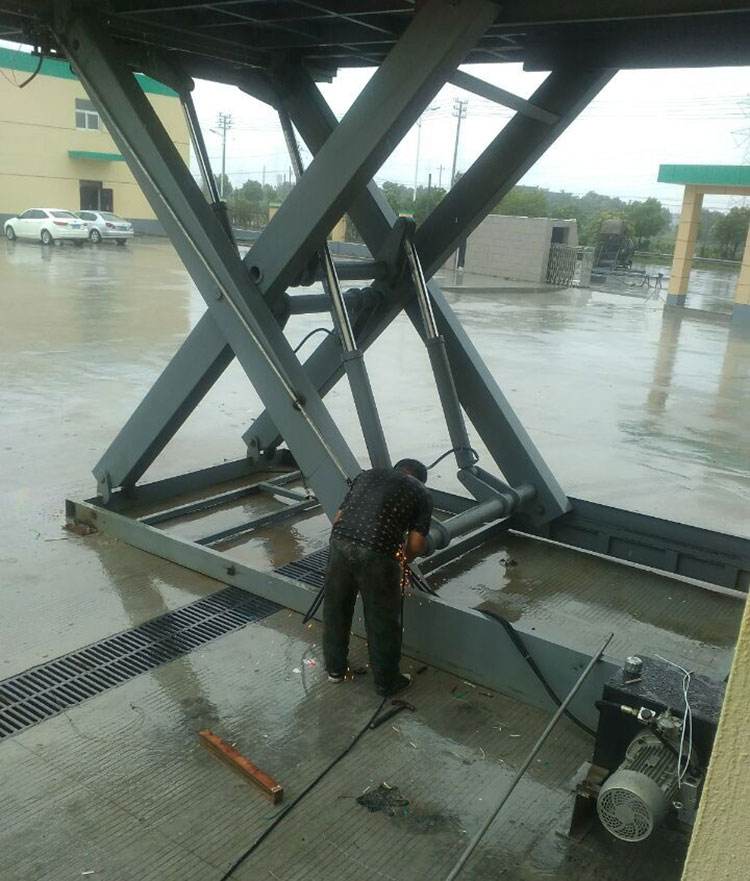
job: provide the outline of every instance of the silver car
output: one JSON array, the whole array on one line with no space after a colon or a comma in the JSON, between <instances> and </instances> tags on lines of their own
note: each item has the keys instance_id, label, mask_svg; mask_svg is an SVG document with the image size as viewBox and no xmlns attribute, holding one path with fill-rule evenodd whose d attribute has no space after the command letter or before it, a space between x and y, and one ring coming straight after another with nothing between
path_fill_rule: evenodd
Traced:
<instances>
[{"instance_id":1,"label":"silver car","mask_svg":"<svg viewBox=\"0 0 750 881\"><path fill-rule=\"evenodd\" d=\"M83 210L75 213L85 223L88 229L88 237L92 243L97 244L104 240L115 240L118 245L125 245L126 241L133 237L133 227L130 222L110 212L89 210Z\"/></svg>"}]
</instances>

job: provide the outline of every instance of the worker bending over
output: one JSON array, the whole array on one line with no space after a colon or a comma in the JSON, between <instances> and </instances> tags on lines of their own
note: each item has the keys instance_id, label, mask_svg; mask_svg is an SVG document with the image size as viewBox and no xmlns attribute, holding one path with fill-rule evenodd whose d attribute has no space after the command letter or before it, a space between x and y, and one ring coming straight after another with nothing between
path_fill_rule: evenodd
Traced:
<instances>
[{"instance_id":1,"label":"worker bending over","mask_svg":"<svg viewBox=\"0 0 750 881\"><path fill-rule=\"evenodd\" d=\"M402 551L407 562L424 553L431 520L432 500L426 488L427 470L420 461L404 458L391 469L378 468L361 472L354 481L335 518L330 543L329 562L325 591L323 648L329 681L342 682L347 674L350 633L357 592L362 595L370 661L376 689L381 695L392 695L409 686L411 676L399 673L402 636L400 602L402 568L398 555Z\"/></svg>"}]
</instances>

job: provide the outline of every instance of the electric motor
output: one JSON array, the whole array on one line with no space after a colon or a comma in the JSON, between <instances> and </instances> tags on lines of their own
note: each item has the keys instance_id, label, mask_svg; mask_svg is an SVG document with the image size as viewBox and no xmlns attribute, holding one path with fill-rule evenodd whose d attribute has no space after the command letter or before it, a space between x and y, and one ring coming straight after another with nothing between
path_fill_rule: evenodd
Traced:
<instances>
[{"instance_id":1,"label":"electric motor","mask_svg":"<svg viewBox=\"0 0 750 881\"><path fill-rule=\"evenodd\" d=\"M655 735L649 731L644 731L633 739L627 749L624 760L602 785L597 800L597 812L604 827L614 836L624 841L635 842L644 840L664 818L677 796L678 791L676 754Z\"/></svg>"}]
</instances>

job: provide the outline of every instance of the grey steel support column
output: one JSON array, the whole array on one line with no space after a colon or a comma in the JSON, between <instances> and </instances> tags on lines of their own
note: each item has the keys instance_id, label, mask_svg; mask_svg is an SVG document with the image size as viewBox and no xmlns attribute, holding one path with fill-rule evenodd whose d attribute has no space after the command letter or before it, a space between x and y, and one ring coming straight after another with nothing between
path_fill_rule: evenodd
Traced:
<instances>
[{"instance_id":1,"label":"grey steel support column","mask_svg":"<svg viewBox=\"0 0 750 881\"><path fill-rule=\"evenodd\" d=\"M318 254L323 276L323 284L329 299L333 322L342 344L344 366L370 460L373 467L390 468L390 458L382 425L362 352L358 350L336 269L328 244L325 240ZM285 110L279 109L278 114L297 182L302 178L304 169L299 148L291 121Z\"/></svg>"},{"instance_id":2,"label":"grey steel support column","mask_svg":"<svg viewBox=\"0 0 750 881\"><path fill-rule=\"evenodd\" d=\"M73 63L92 100L97 104L116 143L128 159L133 172L206 301L216 325L233 350L281 431L325 510L332 515L345 492L347 479L355 475L359 466L286 341L276 319L250 281L234 247L211 210L137 82L120 59L117 49L88 18L74 18L56 22L56 36Z\"/></svg>"}]
</instances>

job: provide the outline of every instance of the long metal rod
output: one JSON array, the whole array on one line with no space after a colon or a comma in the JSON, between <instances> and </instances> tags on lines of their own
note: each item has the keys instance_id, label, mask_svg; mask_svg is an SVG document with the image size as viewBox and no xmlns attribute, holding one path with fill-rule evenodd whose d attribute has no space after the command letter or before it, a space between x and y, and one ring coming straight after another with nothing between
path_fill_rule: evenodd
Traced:
<instances>
[{"instance_id":1,"label":"long metal rod","mask_svg":"<svg viewBox=\"0 0 750 881\"><path fill-rule=\"evenodd\" d=\"M235 243L234 236L226 205L216 185L216 179L213 173L208 152L206 146L192 96L188 90L179 94L188 126L189 133L212 209L224 227L231 241ZM225 176L223 169L221 181L223 187Z\"/></svg>"},{"instance_id":2,"label":"long metal rod","mask_svg":"<svg viewBox=\"0 0 750 881\"><path fill-rule=\"evenodd\" d=\"M211 202L218 204L221 199L212 171L208 154L197 114L191 94L187 92L180 97L188 126L189 133L195 152L197 162Z\"/></svg>"},{"instance_id":3,"label":"long metal rod","mask_svg":"<svg viewBox=\"0 0 750 881\"><path fill-rule=\"evenodd\" d=\"M342 344L344 364L368 453L373 467L390 467L390 458L384 432L364 360L363 353L359 351L334 262L325 240L318 254L323 276L323 284L330 301L332 318ZM279 109L278 114L297 181L301 180L304 170L300 150L290 117L285 110Z\"/></svg>"},{"instance_id":4,"label":"long metal rod","mask_svg":"<svg viewBox=\"0 0 750 881\"><path fill-rule=\"evenodd\" d=\"M412 241L408 237L403 244L413 281L416 295L423 321L427 340L434 339L439 336L426 282L421 264Z\"/></svg>"},{"instance_id":5,"label":"long metal rod","mask_svg":"<svg viewBox=\"0 0 750 881\"><path fill-rule=\"evenodd\" d=\"M607 648L613 638L614 634L610 633L596 653L591 658L589 662L570 691L557 709L522 765L517 772L509 787L494 810L472 839L451 871L446 877L445 881L454 881L458 876L481 840L520 781L552 731L564 713L567 707Z\"/></svg>"}]
</instances>

